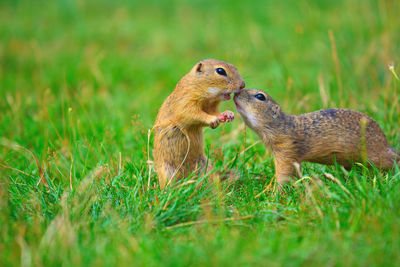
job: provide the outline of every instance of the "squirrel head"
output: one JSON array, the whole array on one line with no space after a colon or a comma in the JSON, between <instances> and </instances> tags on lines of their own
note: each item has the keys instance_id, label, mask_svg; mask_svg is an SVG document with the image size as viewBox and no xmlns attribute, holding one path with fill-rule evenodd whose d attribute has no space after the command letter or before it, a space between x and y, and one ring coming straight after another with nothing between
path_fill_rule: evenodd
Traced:
<instances>
[{"instance_id":1,"label":"squirrel head","mask_svg":"<svg viewBox=\"0 0 400 267\"><path fill-rule=\"evenodd\" d=\"M240 91L240 93L236 93L234 97L234 101L237 109L243 119L248 126L257 132L259 130L270 125L272 125L280 119L284 115L280 107L269 95L264 92L260 90L254 89L245 89Z\"/></svg>"},{"instance_id":2,"label":"squirrel head","mask_svg":"<svg viewBox=\"0 0 400 267\"><path fill-rule=\"evenodd\" d=\"M186 81L190 81L192 87L198 89L198 97L208 99L214 99L222 101L230 99L230 94L238 92L245 87L245 82L234 65L215 59L205 59L198 62L184 78Z\"/></svg>"}]
</instances>

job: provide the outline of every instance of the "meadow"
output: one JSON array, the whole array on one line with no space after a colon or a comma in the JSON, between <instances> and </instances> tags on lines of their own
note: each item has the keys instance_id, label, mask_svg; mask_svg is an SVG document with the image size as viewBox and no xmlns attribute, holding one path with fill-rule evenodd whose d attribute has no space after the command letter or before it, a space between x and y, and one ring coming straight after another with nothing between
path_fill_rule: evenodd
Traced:
<instances>
[{"instance_id":1,"label":"meadow","mask_svg":"<svg viewBox=\"0 0 400 267\"><path fill-rule=\"evenodd\" d=\"M391 0L285 1L156 1L57 0L53 1L1 0L0 9L0 266L229 266L261 265L266 266L400 266L400 168L383 171L357 163L349 172L340 167L303 163L302 178L282 192L275 191L273 157L251 130L245 127L232 101L223 102L219 110L235 110L236 119L215 129L204 128L207 156L214 161L218 171L228 167L238 173L238 181L198 185L208 177L189 177L161 191L152 166L152 138L149 134L159 107L181 78L199 59L216 58L234 64L245 79L247 87L265 90L289 113L296 114L332 107L351 108L368 114L380 124L392 146L400 150L400 82L393 73L400 73L400 1Z\"/></svg>"}]
</instances>

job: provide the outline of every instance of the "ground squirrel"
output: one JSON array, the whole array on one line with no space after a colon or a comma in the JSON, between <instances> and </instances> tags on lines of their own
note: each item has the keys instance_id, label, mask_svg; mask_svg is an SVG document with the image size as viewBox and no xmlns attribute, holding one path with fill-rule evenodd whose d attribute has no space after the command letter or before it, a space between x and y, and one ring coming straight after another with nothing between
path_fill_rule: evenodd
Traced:
<instances>
[{"instance_id":1,"label":"ground squirrel","mask_svg":"<svg viewBox=\"0 0 400 267\"><path fill-rule=\"evenodd\" d=\"M236 93L245 87L245 82L234 65L225 62L213 59L207 59L198 62L178 83L175 89L168 97L162 105L158 113L153 129L155 134L154 139L154 150L153 150L155 169L156 170L161 188L164 188L171 179L178 178L189 174L196 170L206 166L207 160L204 153L204 144L202 127L209 126L214 129L218 126L220 122L228 122L234 120L234 113L231 111L226 111L221 114L218 110L218 106L221 101L230 100L230 93Z\"/></svg>"},{"instance_id":2,"label":"ground squirrel","mask_svg":"<svg viewBox=\"0 0 400 267\"><path fill-rule=\"evenodd\" d=\"M233 97L238 111L248 126L257 133L267 147L273 151L276 171L275 175L279 184L286 183L294 173L294 162L300 163L305 161L330 165L336 162L346 168L350 168L353 162L361 162L366 160L379 168L386 169L392 168L395 162L399 162L400 153L388 144L386 137L379 125L371 118L359 112L347 109L331 109L321 110L296 116L285 114L277 103L267 94L261 90L251 89L244 89Z\"/></svg>"}]
</instances>

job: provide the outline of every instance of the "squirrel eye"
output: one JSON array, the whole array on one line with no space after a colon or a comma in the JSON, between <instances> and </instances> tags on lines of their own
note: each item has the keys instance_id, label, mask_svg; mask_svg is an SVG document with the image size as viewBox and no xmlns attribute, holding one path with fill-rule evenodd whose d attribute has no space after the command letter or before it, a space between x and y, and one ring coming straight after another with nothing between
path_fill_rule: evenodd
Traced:
<instances>
[{"instance_id":1,"label":"squirrel eye","mask_svg":"<svg viewBox=\"0 0 400 267\"><path fill-rule=\"evenodd\" d=\"M256 94L255 97L256 98L261 101L262 101L266 100L265 96L262 94Z\"/></svg>"},{"instance_id":2,"label":"squirrel eye","mask_svg":"<svg viewBox=\"0 0 400 267\"><path fill-rule=\"evenodd\" d=\"M226 71L222 68L217 68L216 71L216 73L220 75L227 76L227 75Z\"/></svg>"}]
</instances>

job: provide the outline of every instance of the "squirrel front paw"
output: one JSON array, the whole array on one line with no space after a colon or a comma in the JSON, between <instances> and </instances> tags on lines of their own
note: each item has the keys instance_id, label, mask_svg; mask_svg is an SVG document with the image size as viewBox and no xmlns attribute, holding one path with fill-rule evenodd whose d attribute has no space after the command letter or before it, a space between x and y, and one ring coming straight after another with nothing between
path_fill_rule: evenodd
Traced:
<instances>
[{"instance_id":1,"label":"squirrel front paw","mask_svg":"<svg viewBox=\"0 0 400 267\"><path fill-rule=\"evenodd\" d=\"M234 113L232 111L226 110L228 111L225 111L218 116L219 120L222 122L230 122L234 120Z\"/></svg>"},{"instance_id":2,"label":"squirrel front paw","mask_svg":"<svg viewBox=\"0 0 400 267\"><path fill-rule=\"evenodd\" d=\"M217 128L220 123L220 121L219 117L216 116L209 124L209 126L213 129Z\"/></svg>"}]
</instances>

